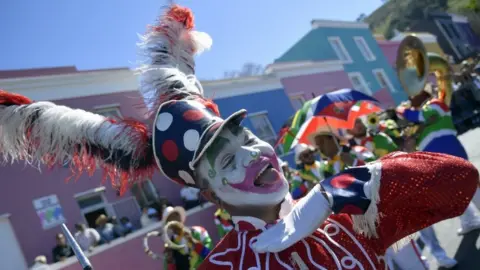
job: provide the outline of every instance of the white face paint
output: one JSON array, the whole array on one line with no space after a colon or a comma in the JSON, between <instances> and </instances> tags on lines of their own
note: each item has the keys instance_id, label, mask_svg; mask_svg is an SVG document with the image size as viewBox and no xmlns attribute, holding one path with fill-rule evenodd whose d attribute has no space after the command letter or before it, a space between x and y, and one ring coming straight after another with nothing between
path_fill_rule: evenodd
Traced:
<instances>
[{"instance_id":1,"label":"white face paint","mask_svg":"<svg viewBox=\"0 0 480 270\"><path fill-rule=\"evenodd\" d=\"M274 150L272 146L258 138L249 131L241 127L234 127L230 126L225 128L201 159L196 169L198 176L208 180L210 187L221 200L231 205L237 206L248 205L275 205L279 203L284 199L288 192L288 183L283 175Z\"/></svg>"}]
</instances>

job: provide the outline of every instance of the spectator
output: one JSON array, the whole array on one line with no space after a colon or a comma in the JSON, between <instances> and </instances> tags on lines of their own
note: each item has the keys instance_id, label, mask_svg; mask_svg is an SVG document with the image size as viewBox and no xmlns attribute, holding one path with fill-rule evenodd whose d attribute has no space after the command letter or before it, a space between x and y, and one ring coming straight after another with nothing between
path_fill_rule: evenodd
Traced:
<instances>
[{"instance_id":1,"label":"spectator","mask_svg":"<svg viewBox=\"0 0 480 270\"><path fill-rule=\"evenodd\" d=\"M146 227L150 225L159 221L158 216L158 211L153 208L149 208L145 207L142 211L142 215L140 219L140 220L142 227Z\"/></svg>"},{"instance_id":2,"label":"spectator","mask_svg":"<svg viewBox=\"0 0 480 270\"><path fill-rule=\"evenodd\" d=\"M125 230L123 226L118 221L116 217L117 216L112 216L109 220L110 223L114 226L114 230L115 238L123 236L125 236Z\"/></svg>"},{"instance_id":3,"label":"spectator","mask_svg":"<svg viewBox=\"0 0 480 270\"><path fill-rule=\"evenodd\" d=\"M129 233L133 232L134 228L131 222L128 217L122 217L120 220L120 222L122 225L125 231L125 235L129 234Z\"/></svg>"},{"instance_id":4,"label":"spectator","mask_svg":"<svg viewBox=\"0 0 480 270\"><path fill-rule=\"evenodd\" d=\"M94 247L98 245L101 239L100 235L95 229L89 228L84 224L76 224L75 227L77 231L75 234L75 238L79 245L83 251L91 251Z\"/></svg>"},{"instance_id":5,"label":"spectator","mask_svg":"<svg viewBox=\"0 0 480 270\"><path fill-rule=\"evenodd\" d=\"M35 257L34 263L30 269L31 270L49 270L51 269L47 262L46 256L42 255Z\"/></svg>"},{"instance_id":6,"label":"spectator","mask_svg":"<svg viewBox=\"0 0 480 270\"><path fill-rule=\"evenodd\" d=\"M185 210L188 210L199 205L200 204L199 197L199 189L192 187L191 187L186 186L181 189L180 194L183 200Z\"/></svg>"},{"instance_id":7,"label":"spectator","mask_svg":"<svg viewBox=\"0 0 480 270\"><path fill-rule=\"evenodd\" d=\"M116 237L113 224L109 222L109 220L106 215L101 214L98 218L97 217L96 224L97 228L96 228L99 233L101 237L102 241L108 243L116 238Z\"/></svg>"},{"instance_id":8,"label":"spectator","mask_svg":"<svg viewBox=\"0 0 480 270\"><path fill-rule=\"evenodd\" d=\"M56 241L57 243L55 247L53 248L52 253L54 262L64 261L65 260L69 257L73 256L74 255L73 251L69 245L67 243L65 237L62 233L60 233L56 235Z\"/></svg>"}]
</instances>

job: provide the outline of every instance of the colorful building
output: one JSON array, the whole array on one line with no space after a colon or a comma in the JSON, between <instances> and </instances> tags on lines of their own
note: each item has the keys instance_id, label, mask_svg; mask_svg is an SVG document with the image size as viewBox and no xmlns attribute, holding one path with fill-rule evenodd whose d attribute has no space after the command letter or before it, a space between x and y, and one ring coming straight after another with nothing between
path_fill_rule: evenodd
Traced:
<instances>
[{"instance_id":1,"label":"colorful building","mask_svg":"<svg viewBox=\"0 0 480 270\"><path fill-rule=\"evenodd\" d=\"M281 56L275 60L274 64L294 62L311 61L315 62L320 61L332 61L337 60L341 61L349 81L353 88L364 92L378 98L386 106L391 106L397 104L406 99L405 93L401 89L400 84L390 64L377 43L367 24L360 22L326 21L325 20L313 20L311 30ZM333 89L342 87L347 83L338 81L336 85L332 85ZM312 85L312 89L320 86Z\"/></svg>"},{"instance_id":2,"label":"colorful building","mask_svg":"<svg viewBox=\"0 0 480 270\"><path fill-rule=\"evenodd\" d=\"M466 17L453 14L438 12L431 12L426 14L424 19L413 22L409 27L409 31L416 32L427 32L435 35L442 50L447 54L453 57L454 63L459 63L470 56L480 53L480 37L476 35Z\"/></svg>"}]
</instances>

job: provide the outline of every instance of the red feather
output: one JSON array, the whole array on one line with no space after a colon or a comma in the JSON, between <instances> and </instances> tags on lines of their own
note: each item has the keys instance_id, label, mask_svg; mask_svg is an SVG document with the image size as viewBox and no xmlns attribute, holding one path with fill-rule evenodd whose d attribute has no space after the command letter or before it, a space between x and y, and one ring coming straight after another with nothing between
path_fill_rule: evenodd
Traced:
<instances>
[{"instance_id":1,"label":"red feather","mask_svg":"<svg viewBox=\"0 0 480 270\"><path fill-rule=\"evenodd\" d=\"M8 106L17 105L24 105L31 104L32 100L22 95L6 92L8 91L0 90L0 105Z\"/></svg>"}]
</instances>

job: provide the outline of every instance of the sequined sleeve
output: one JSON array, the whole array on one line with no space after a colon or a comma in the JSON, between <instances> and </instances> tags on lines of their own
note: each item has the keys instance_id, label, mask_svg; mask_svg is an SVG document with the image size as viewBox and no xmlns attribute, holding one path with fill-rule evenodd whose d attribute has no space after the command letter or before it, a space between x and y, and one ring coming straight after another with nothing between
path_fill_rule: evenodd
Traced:
<instances>
[{"instance_id":1,"label":"sequined sleeve","mask_svg":"<svg viewBox=\"0 0 480 270\"><path fill-rule=\"evenodd\" d=\"M463 159L443 154L418 152L408 154L396 152L381 159L381 177L377 204L379 216L377 228L381 243L385 249L405 237L420 230L443 220L461 215L472 198L479 182L479 174L473 164Z\"/></svg>"},{"instance_id":2,"label":"sequined sleeve","mask_svg":"<svg viewBox=\"0 0 480 270\"><path fill-rule=\"evenodd\" d=\"M469 162L463 159L443 154L424 152L407 153L395 152L375 162L362 167L351 168L326 180L321 184L324 190L330 194L332 209L335 213L346 213L351 215L355 230L371 239L383 251L396 242L409 235L442 220L458 216L463 213L474 194L479 182L478 170Z\"/></svg>"}]
</instances>

